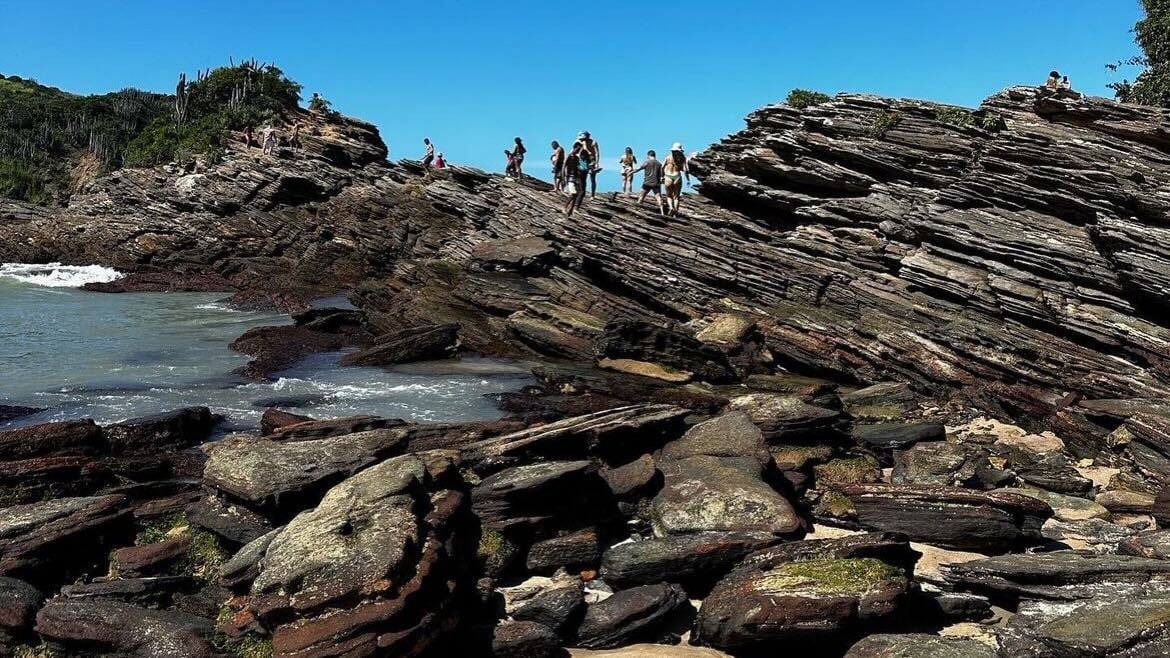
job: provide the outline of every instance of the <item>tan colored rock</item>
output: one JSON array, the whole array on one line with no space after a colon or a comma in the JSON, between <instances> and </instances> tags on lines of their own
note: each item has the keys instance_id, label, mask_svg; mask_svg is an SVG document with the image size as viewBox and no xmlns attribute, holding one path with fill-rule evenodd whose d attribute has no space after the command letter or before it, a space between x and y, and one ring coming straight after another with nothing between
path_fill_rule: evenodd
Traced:
<instances>
[{"instance_id":1,"label":"tan colored rock","mask_svg":"<svg viewBox=\"0 0 1170 658\"><path fill-rule=\"evenodd\" d=\"M602 358L598 362L598 367L608 370L657 379L673 383L688 383L693 377L693 373L673 368L661 364L621 358L617 359Z\"/></svg>"},{"instance_id":2,"label":"tan colored rock","mask_svg":"<svg viewBox=\"0 0 1170 658\"><path fill-rule=\"evenodd\" d=\"M1109 520L1111 516L1109 510L1094 501L1032 488L1011 489L1012 493L1017 493L1031 497L1049 504L1053 510L1055 519L1066 522L1093 519Z\"/></svg>"},{"instance_id":3,"label":"tan colored rock","mask_svg":"<svg viewBox=\"0 0 1170 658\"><path fill-rule=\"evenodd\" d=\"M696 338L702 342L720 345L731 345L741 342L744 337L755 325L756 321L749 316L733 313L718 314L706 327L697 333Z\"/></svg>"}]
</instances>

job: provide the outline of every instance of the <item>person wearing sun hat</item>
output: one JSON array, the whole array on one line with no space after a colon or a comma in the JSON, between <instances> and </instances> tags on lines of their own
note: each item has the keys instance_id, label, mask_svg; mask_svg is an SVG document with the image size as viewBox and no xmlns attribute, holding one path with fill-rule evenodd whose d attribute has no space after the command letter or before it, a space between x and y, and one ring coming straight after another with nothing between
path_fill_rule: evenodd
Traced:
<instances>
[{"instance_id":1,"label":"person wearing sun hat","mask_svg":"<svg viewBox=\"0 0 1170 658\"><path fill-rule=\"evenodd\" d=\"M671 148L671 152L663 164L663 174L665 182L665 189L669 214L676 217L679 211L683 186L683 180L685 176L686 184L690 184L689 168L682 144L676 141Z\"/></svg>"}]
</instances>

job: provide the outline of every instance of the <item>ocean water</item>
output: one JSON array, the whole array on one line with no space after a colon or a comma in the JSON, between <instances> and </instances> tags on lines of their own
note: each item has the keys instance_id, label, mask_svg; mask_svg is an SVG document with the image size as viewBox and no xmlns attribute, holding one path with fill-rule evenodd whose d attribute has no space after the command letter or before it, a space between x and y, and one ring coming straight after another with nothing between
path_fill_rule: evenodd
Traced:
<instances>
[{"instance_id":1,"label":"ocean water","mask_svg":"<svg viewBox=\"0 0 1170 658\"><path fill-rule=\"evenodd\" d=\"M492 396L532 383L525 365L484 359L466 359L423 363L386 369L340 367L341 352L313 355L291 369L275 374L273 381L256 382L231 374L249 358L230 349L227 345L250 327L289 323L287 315L235 311L219 303L224 295L199 293L89 293L78 288L88 281L115 281L119 273L108 268L0 264L0 403L46 408L44 412L0 425L4 428L75 418L93 418L100 423L109 423L186 406L205 405L228 418L221 431L255 429L266 406L271 405L321 418L368 414L424 421L486 420L500 417Z\"/></svg>"}]
</instances>

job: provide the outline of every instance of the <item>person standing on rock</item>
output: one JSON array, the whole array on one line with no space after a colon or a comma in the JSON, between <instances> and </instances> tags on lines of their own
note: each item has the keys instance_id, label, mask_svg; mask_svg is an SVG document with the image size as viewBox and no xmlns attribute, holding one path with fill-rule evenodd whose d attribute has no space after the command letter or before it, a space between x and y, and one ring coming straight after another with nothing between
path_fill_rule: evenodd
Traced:
<instances>
[{"instance_id":1,"label":"person standing on rock","mask_svg":"<svg viewBox=\"0 0 1170 658\"><path fill-rule=\"evenodd\" d=\"M564 168L566 155L565 151L558 141L554 140L551 143L552 153L550 160L552 167L552 172L554 179L554 192L560 192L564 190L565 184Z\"/></svg>"},{"instance_id":2,"label":"person standing on rock","mask_svg":"<svg viewBox=\"0 0 1170 658\"><path fill-rule=\"evenodd\" d=\"M250 149L253 145L255 140L254 139L253 127L250 125L244 127L243 133L244 141L246 149Z\"/></svg>"},{"instance_id":3,"label":"person standing on rock","mask_svg":"<svg viewBox=\"0 0 1170 658\"><path fill-rule=\"evenodd\" d=\"M684 175L689 186L690 181L688 163L681 143L676 142L672 147L671 152L663 166L667 203L671 216L678 216L681 200Z\"/></svg>"},{"instance_id":4,"label":"person standing on rock","mask_svg":"<svg viewBox=\"0 0 1170 658\"><path fill-rule=\"evenodd\" d=\"M589 154L580 141L573 145L572 151L565 160L564 175L568 181L570 197L565 207L565 217L571 217L573 211L579 208L583 202L585 194L587 178L592 165Z\"/></svg>"},{"instance_id":5,"label":"person standing on rock","mask_svg":"<svg viewBox=\"0 0 1170 658\"><path fill-rule=\"evenodd\" d=\"M265 127L262 133L263 146L262 151L265 154L274 154L277 146L277 131L270 125Z\"/></svg>"},{"instance_id":6,"label":"person standing on rock","mask_svg":"<svg viewBox=\"0 0 1170 658\"><path fill-rule=\"evenodd\" d=\"M648 150L646 159L641 166L631 172L630 176L631 180L638 171L644 172L643 184L637 203L640 207L649 193L653 193L657 201L660 214L665 214L662 194L663 164L656 159L656 154L655 150Z\"/></svg>"},{"instance_id":7,"label":"person standing on rock","mask_svg":"<svg viewBox=\"0 0 1170 658\"><path fill-rule=\"evenodd\" d=\"M591 162L591 167L589 171L589 177L591 185L591 198L595 198L596 194L596 185L597 173L601 171L600 162L601 162L599 145L587 130L578 134L578 143L582 144L583 152L587 154Z\"/></svg>"},{"instance_id":8,"label":"person standing on rock","mask_svg":"<svg viewBox=\"0 0 1170 658\"><path fill-rule=\"evenodd\" d=\"M299 122L294 122L293 130L289 142L290 147L297 149L302 149L302 144L300 139L301 123Z\"/></svg>"},{"instance_id":9,"label":"person standing on rock","mask_svg":"<svg viewBox=\"0 0 1170 658\"><path fill-rule=\"evenodd\" d=\"M633 196L634 176L634 169L637 163L632 147L626 147L624 154L620 158L620 164L622 176L622 192L628 197Z\"/></svg>"},{"instance_id":10,"label":"person standing on rock","mask_svg":"<svg viewBox=\"0 0 1170 658\"><path fill-rule=\"evenodd\" d=\"M426 147L426 151L422 162L423 168L429 168L434 160L435 149L429 138L424 138L424 144Z\"/></svg>"},{"instance_id":11,"label":"person standing on rock","mask_svg":"<svg viewBox=\"0 0 1170 658\"><path fill-rule=\"evenodd\" d=\"M520 137L514 139L515 146L512 152L512 163L513 175L518 179L522 177L522 167L527 148L524 146Z\"/></svg>"}]
</instances>

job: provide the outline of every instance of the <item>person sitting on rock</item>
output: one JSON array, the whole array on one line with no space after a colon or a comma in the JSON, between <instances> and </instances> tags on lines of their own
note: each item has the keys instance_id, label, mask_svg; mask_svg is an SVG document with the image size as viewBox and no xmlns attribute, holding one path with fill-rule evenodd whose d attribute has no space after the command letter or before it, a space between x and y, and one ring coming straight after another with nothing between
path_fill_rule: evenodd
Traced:
<instances>
[{"instance_id":1,"label":"person sitting on rock","mask_svg":"<svg viewBox=\"0 0 1170 658\"><path fill-rule=\"evenodd\" d=\"M587 178L592 166L589 153L580 141L573 145L572 151L566 159L564 169L569 188L570 197L565 207L565 217L571 217L573 211L579 208L583 202L585 194Z\"/></svg>"},{"instance_id":2,"label":"person sitting on rock","mask_svg":"<svg viewBox=\"0 0 1170 658\"><path fill-rule=\"evenodd\" d=\"M510 177L515 175L516 168L515 157L512 151L508 150L503 150L507 160L505 175Z\"/></svg>"},{"instance_id":3,"label":"person sitting on rock","mask_svg":"<svg viewBox=\"0 0 1170 658\"><path fill-rule=\"evenodd\" d=\"M1071 91L1071 82L1067 76L1063 76L1059 84L1059 89L1065 91Z\"/></svg>"},{"instance_id":4,"label":"person sitting on rock","mask_svg":"<svg viewBox=\"0 0 1170 658\"><path fill-rule=\"evenodd\" d=\"M554 191L559 192L563 191L565 184L564 167L566 155L565 151L558 141L554 140L551 143L552 153L550 159L554 181Z\"/></svg>"},{"instance_id":5,"label":"person sitting on rock","mask_svg":"<svg viewBox=\"0 0 1170 658\"><path fill-rule=\"evenodd\" d=\"M512 152L512 161L513 175L519 179L522 175L522 168L523 162L526 152L526 147L524 146L520 137L516 137L514 140L515 146Z\"/></svg>"},{"instance_id":6,"label":"person sitting on rock","mask_svg":"<svg viewBox=\"0 0 1170 658\"><path fill-rule=\"evenodd\" d=\"M434 160L435 149L429 138L424 138L424 144L426 147L426 151L422 162L423 168L429 168Z\"/></svg>"},{"instance_id":7,"label":"person sitting on rock","mask_svg":"<svg viewBox=\"0 0 1170 658\"><path fill-rule=\"evenodd\" d=\"M437 154L434 164L434 169L442 169L447 167L447 163L442 152Z\"/></svg>"},{"instance_id":8,"label":"person sitting on rock","mask_svg":"<svg viewBox=\"0 0 1170 658\"><path fill-rule=\"evenodd\" d=\"M644 173L642 189L637 202L640 207L649 193L653 193L657 201L660 214L665 214L663 203L662 189L663 171L663 164L656 159L656 154L655 150L648 150L646 159L641 166L631 172L630 178L640 171Z\"/></svg>"},{"instance_id":9,"label":"person sitting on rock","mask_svg":"<svg viewBox=\"0 0 1170 658\"><path fill-rule=\"evenodd\" d=\"M1059 87L1061 76L1059 72L1054 70L1050 72L1050 74L1044 86L1046 90L1056 91Z\"/></svg>"}]
</instances>

